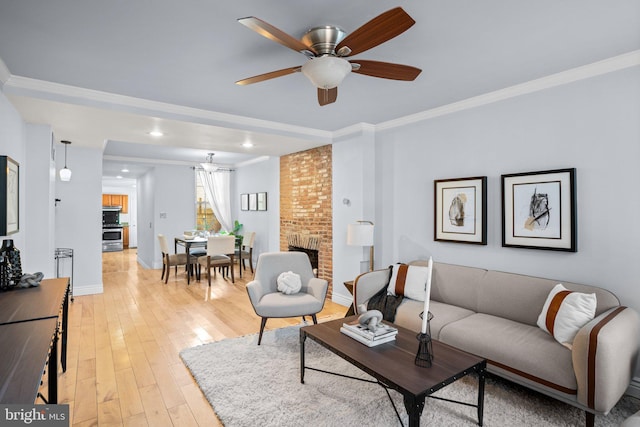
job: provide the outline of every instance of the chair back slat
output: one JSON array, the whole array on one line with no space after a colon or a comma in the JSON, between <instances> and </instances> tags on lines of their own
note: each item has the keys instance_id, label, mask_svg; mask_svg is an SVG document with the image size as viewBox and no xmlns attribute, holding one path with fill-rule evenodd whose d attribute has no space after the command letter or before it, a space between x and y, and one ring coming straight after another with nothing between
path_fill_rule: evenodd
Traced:
<instances>
[{"instance_id":1,"label":"chair back slat","mask_svg":"<svg viewBox=\"0 0 640 427\"><path fill-rule=\"evenodd\" d=\"M246 232L244 235L243 242L243 246L246 248L253 248L256 234L255 232Z\"/></svg>"},{"instance_id":2,"label":"chair back slat","mask_svg":"<svg viewBox=\"0 0 640 427\"><path fill-rule=\"evenodd\" d=\"M162 254L168 254L169 252L168 245L166 237L162 234L158 234L158 238Z\"/></svg>"},{"instance_id":3,"label":"chair back slat","mask_svg":"<svg viewBox=\"0 0 640 427\"><path fill-rule=\"evenodd\" d=\"M226 235L222 236L209 236L207 244L207 255L211 256L216 255L225 254L223 255L233 254L235 251L235 236L231 235Z\"/></svg>"}]
</instances>

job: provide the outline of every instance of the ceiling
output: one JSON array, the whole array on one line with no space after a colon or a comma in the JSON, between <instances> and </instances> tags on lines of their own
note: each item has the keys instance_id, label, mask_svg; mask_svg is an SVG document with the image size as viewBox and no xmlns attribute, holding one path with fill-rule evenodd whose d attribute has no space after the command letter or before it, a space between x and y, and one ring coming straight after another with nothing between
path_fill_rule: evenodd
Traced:
<instances>
[{"instance_id":1,"label":"ceiling","mask_svg":"<svg viewBox=\"0 0 640 427\"><path fill-rule=\"evenodd\" d=\"M52 124L56 140L72 140L74 146L98 147L104 150L104 176L114 176L127 164L133 177L156 163L196 163L204 160L207 152L215 152L216 163L237 166L264 156L278 156L330 143L334 134L359 123L379 124L640 49L640 1L566 0L513 1L499 0L351 1L247 0L233 2L156 0L152 1L0 0L0 85L27 122ZM399 5L417 22L402 35L355 57L415 66L424 70L413 83L350 74L340 86L337 103L319 107L315 89L301 72L244 87L233 84L240 79L305 63L306 57L265 38L237 22L238 17L257 16L296 38L315 25L338 25L348 33L383 12ZM162 130L166 135L159 138L147 134L152 130ZM241 145L246 142L254 143L250 149Z\"/></svg>"}]
</instances>

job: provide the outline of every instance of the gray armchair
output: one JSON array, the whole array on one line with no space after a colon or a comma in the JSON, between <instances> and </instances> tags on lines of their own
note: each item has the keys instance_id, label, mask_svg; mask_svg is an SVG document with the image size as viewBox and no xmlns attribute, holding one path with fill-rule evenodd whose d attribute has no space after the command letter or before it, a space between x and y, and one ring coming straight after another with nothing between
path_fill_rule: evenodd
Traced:
<instances>
[{"instance_id":1,"label":"gray armchair","mask_svg":"<svg viewBox=\"0 0 640 427\"><path fill-rule=\"evenodd\" d=\"M254 279L246 285L250 301L257 315L262 317L258 343L260 345L267 318L282 318L302 316L304 321L305 316L311 316L315 325L317 322L316 314L323 309L328 287L327 280L315 278L313 274L311 264L307 255L301 252L273 252L259 254ZM277 279L280 274L287 271L291 271L301 276L302 287L298 293L286 294L279 292L277 288Z\"/></svg>"}]
</instances>

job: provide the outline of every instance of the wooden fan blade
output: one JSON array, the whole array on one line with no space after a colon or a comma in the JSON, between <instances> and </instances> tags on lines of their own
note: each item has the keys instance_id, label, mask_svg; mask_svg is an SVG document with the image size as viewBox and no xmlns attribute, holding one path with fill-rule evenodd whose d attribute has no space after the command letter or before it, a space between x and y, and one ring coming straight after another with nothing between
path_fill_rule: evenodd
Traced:
<instances>
[{"instance_id":1,"label":"wooden fan blade","mask_svg":"<svg viewBox=\"0 0 640 427\"><path fill-rule=\"evenodd\" d=\"M413 81L420 74L422 70L418 68L410 66L399 64L376 61L364 60L352 60L351 63L360 65L361 68L353 67L352 72L380 78L407 81Z\"/></svg>"},{"instance_id":2,"label":"wooden fan blade","mask_svg":"<svg viewBox=\"0 0 640 427\"><path fill-rule=\"evenodd\" d=\"M412 26L415 22L401 7L397 7L382 14L371 20L350 34L337 45L335 49L336 53L342 47L347 46L351 51L350 56L358 54L381 44L397 36L405 31Z\"/></svg>"},{"instance_id":3,"label":"wooden fan blade","mask_svg":"<svg viewBox=\"0 0 640 427\"><path fill-rule=\"evenodd\" d=\"M314 49L306 45L297 39L268 23L256 17L247 17L238 19L238 22L242 24L263 36L284 46L301 53L305 51L311 52L315 55Z\"/></svg>"},{"instance_id":4,"label":"wooden fan blade","mask_svg":"<svg viewBox=\"0 0 640 427\"><path fill-rule=\"evenodd\" d=\"M319 106L323 106L335 102L337 98L337 87L330 89L326 89L318 88L317 90Z\"/></svg>"},{"instance_id":5,"label":"wooden fan blade","mask_svg":"<svg viewBox=\"0 0 640 427\"><path fill-rule=\"evenodd\" d=\"M297 66L284 69L278 70L263 74L240 80L235 83L238 85L246 85L256 83L275 78L290 74L297 72L301 70L301 66Z\"/></svg>"}]
</instances>

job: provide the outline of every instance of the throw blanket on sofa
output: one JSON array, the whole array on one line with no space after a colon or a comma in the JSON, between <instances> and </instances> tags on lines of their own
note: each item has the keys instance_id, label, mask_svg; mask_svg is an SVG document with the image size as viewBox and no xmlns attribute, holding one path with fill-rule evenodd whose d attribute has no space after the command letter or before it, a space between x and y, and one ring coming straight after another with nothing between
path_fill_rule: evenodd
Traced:
<instances>
[{"instance_id":1,"label":"throw blanket on sofa","mask_svg":"<svg viewBox=\"0 0 640 427\"><path fill-rule=\"evenodd\" d=\"M397 308L401 303L403 299L403 295L387 295L387 286L384 286L380 291L370 298L367 304L367 310L379 310L383 315L383 319L394 323ZM392 270L392 266L389 269L389 276L391 276Z\"/></svg>"}]
</instances>

